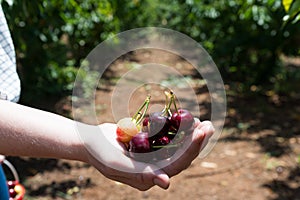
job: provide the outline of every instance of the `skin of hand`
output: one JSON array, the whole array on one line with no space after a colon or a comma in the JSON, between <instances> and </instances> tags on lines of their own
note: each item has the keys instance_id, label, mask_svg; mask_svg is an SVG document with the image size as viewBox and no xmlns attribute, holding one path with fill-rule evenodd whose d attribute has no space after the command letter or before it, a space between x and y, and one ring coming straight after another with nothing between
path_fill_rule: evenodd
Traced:
<instances>
[{"instance_id":1,"label":"skin of hand","mask_svg":"<svg viewBox=\"0 0 300 200\"><path fill-rule=\"evenodd\" d=\"M214 132L213 126L209 121L201 122L195 118L195 128L193 133L189 137L191 142L188 145L185 152L177 159L172 161L170 165L162 167L132 160L124 154L124 147L116 139L116 124L106 123L96 126L81 123L55 114L13 103L0 100L0 154L14 156L22 156L76 160L88 163L92 165L97 169L106 177L113 180L127 184L139 190L145 191L156 185L164 189L168 189L170 182L170 178L188 167L207 143L209 138ZM110 166L121 166L124 171ZM86 131L83 133L79 133L78 129Z\"/></svg>"},{"instance_id":2,"label":"skin of hand","mask_svg":"<svg viewBox=\"0 0 300 200\"><path fill-rule=\"evenodd\" d=\"M179 156L174 156L176 159L170 162L172 164L161 167L151 164L136 161L125 156L125 147L116 140L116 134L111 134L116 132L117 125L113 124L107 123L98 126L105 135L108 145L104 149L108 151L103 151L103 145L102 147L102 151L92 152L89 162L94 166L103 174L110 179L118 181L129 185L140 190L144 191L149 189L155 185L157 185L164 189L169 187L171 177L176 175L190 166L192 162L199 154L208 142L209 139L215 131L210 121L206 121L200 122L199 119L195 119L195 128L193 134L189 135L190 139L186 144L186 148L183 148L185 152L178 152ZM98 145L98 142L92 143L96 140L91 140L89 145L88 149L97 149L92 145ZM96 155L97 158L103 158L107 160L101 162L93 156L97 152L105 155ZM124 170L117 170L117 168L107 166L120 166ZM120 151L111 151L112 145ZM107 167L102 165L106 163ZM138 173L142 171L144 173Z\"/></svg>"}]
</instances>

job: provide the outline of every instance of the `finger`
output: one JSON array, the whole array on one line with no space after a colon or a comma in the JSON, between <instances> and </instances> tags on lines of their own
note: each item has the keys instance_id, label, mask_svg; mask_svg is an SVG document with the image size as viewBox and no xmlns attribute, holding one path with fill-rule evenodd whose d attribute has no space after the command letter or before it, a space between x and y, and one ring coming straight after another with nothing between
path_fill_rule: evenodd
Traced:
<instances>
[{"instance_id":1,"label":"finger","mask_svg":"<svg viewBox=\"0 0 300 200\"><path fill-rule=\"evenodd\" d=\"M125 155L125 146L118 143L115 137L107 133L116 132L116 125L107 123L100 126L103 131L103 135L108 142L103 142L101 150L103 154L103 149L109 150L103 155L109 155L109 157L105 158L99 156L97 160L93 158L93 162L94 166L99 166L96 168L105 175L105 176L117 181L127 184L140 190L144 190L155 185L157 185L162 188L167 189L170 183L168 175L163 171L156 166L133 160ZM111 148L111 144L112 145L117 148ZM89 141L92 143L95 141ZM97 146L97 144L94 145Z\"/></svg>"},{"instance_id":2,"label":"finger","mask_svg":"<svg viewBox=\"0 0 300 200\"><path fill-rule=\"evenodd\" d=\"M206 123L205 125L200 128L204 133L205 135L204 141L202 143L201 148L201 152L204 149L207 144L208 144L209 140L212 136L215 131L215 130L211 123Z\"/></svg>"},{"instance_id":3,"label":"finger","mask_svg":"<svg viewBox=\"0 0 300 200\"><path fill-rule=\"evenodd\" d=\"M134 183L140 183L148 185L156 185L164 189L166 189L169 187L170 183L170 179L168 175L162 170L160 169L156 166L140 162L134 161L133 162L135 166L140 165L137 167L141 168L145 168L144 169L143 173L138 173L135 177Z\"/></svg>"},{"instance_id":4,"label":"finger","mask_svg":"<svg viewBox=\"0 0 300 200\"><path fill-rule=\"evenodd\" d=\"M207 120L205 121L203 121L199 123L197 128L201 128L205 126L209 126L213 127L212 122Z\"/></svg>"},{"instance_id":5,"label":"finger","mask_svg":"<svg viewBox=\"0 0 300 200\"><path fill-rule=\"evenodd\" d=\"M192 135L188 136L187 140L185 142L183 147L178 150L177 151L172 157L171 160L171 164L163 168L164 171L171 177L179 173L189 167L193 160L199 155L202 143L204 139L205 135L203 131L199 129L195 129Z\"/></svg>"},{"instance_id":6,"label":"finger","mask_svg":"<svg viewBox=\"0 0 300 200\"><path fill-rule=\"evenodd\" d=\"M201 124L199 123L201 123L199 118L194 118L194 128L195 128Z\"/></svg>"},{"instance_id":7,"label":"finger","mask_svg":"<svg viewBox=\"0 0 300 200\"><path fill-rule=\"evenodd\" d=\"M170 179L168 175L162 170L157 167L158 166L150 165L145 163L137 162L140 165L144 165L142 166L146 168L145 169L143 173L138 173L135 178L136 179L135 182L145 183L147 186L147 184L152 185L156 185L164 189L166 189L169 187L170 183Z\"/></svg>"},{"instance_id":8,"label":"finger","mask_svg":"<svg viewBox=\"0 0 300 200\"><path fill-rule=\"evenodd\" d=\"M170 180L168 175L164 172L161 170L155 170L157 171L146 173L140 173L136 175L136 178L135 183L141 182L139 183L145 183L145 185L150 185L151 187L154 185L156 185L163 189L167 189L168 188L170 184ZM143 185L144 184L139 184L139 186ZM139 181L136 181L137 180Z\"/></svg>"},{"instance_id":9,"label":"finger","mask_svg":"<svg viewBox=\"0 0 300 200\"><path fill-rule=\"evenodd\" d=\"M91 164L97 168L102 174L108 178L119 182L124 183L140 190L146 190L156 185L164 189L168 188L170 183L169 176L165 172L154 165L133 160L126 156L122 155L121 154L115 162L111 163L106 163L100 162L92 156L90 160Z\"/></svg>"},{"instance_id":10,"label":"finger","mask_svg":"<svg viewBox=\"0 0 300 200\"><path fill-rule=\"evenodd\" d=\"M149 189L155 185L154 181L147 181L151 179L152 178L147 178L151 176L149 175L138 173L134 174L134 173L131 175L127 174L126 176L119 176L115 174L116 175L110 176L108 178L116 181L130 186L141 191L145 191Z\"/></svg>"},{"instance_id":11,"label":"finger","mask_svg":"<svg viewBox=\"0 0 300 200\"><path fill-rule=\"evenodd\" d=\"M150 165L142 163L137 164L144 165L145 169L144 172L140 173L130 173L118 171L113 172L108 178L124 183L139 190L144 191L149 189L155 185L156 185L163 189L167 189L170 185L170 181L169 177L164 171L157 169L157 167Z\"/></svg>"}]
</instances>

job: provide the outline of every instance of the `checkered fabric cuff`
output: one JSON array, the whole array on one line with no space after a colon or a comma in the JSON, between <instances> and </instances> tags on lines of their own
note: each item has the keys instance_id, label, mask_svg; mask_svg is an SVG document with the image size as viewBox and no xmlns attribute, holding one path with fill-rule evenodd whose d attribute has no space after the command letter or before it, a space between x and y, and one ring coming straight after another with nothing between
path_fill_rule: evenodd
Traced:
<instances>
[{"instance_id":1,"label":"checkered fabric cuff","mask_svg":"<svg viewBox=\"0 0 300 200\"><path fill-rule=\"evenodd\" d=\"M8 96L6 95L7 94L0 91L0 100L8 100Z\"/></svg>"}]
</instances>

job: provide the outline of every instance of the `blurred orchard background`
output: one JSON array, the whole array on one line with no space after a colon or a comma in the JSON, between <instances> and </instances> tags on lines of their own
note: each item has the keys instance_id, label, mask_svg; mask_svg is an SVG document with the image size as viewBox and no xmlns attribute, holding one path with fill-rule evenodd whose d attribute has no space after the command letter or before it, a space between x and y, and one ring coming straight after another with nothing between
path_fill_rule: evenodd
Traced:
<instances>
[{"instance_id":1,"label":"blurred orchard background","mask_svg":"<svg viewBox=\"0 0 300 200\"><path fill-rule=\"evenodd\" d=\"M225 84L228 105L226 121L220 143L205 162L197 161L203 173L198 179L209 181L200 186L207 189L190 191L185 195L196 195L190 198L215 199L300 199L300 193L300 39L300 0L163 0L126 0L122 1L112 0L87 0L83 1L73 0L21 0L1 0L16 49L18 69L22 82L22 95L20 103L51 111L71 117L69 99L77 73L81 73L87 86L97 80L78 70L81 62L93 48L106 39L116 34L133 28L154 26L172 29L185 34L200 43L209 53L218 67ZM92 170L87 166L71 162L45 159L40 166L40 159L18 158L10 158L19 170L23 182L27 188L27 199L139 199L143 198L152 199L167 197L177 199L169 193L176 193L176 186L165 193L155 189L144 194L117 184L111 188L122 187L122 191L131 191L122 196L114 196L103 191L107 196L96 193L96 190L104 190L92 175L88 177L88 172L80 171L78 176L87 180L84 184L79 184L77 179L70 175L73 170ZM41 177L51 177L51 173L68 178L43 182ZM186 174L175 178L175 182L183 181L192 175ZM142 58L134 60L123 58L128 63L143 62ZM258 184L254 189L245 190L251 183ZM94 192L99 197L92 198L88 195ZM116 77L108 76L109 81ZM234 189L234 182L239 185ZM233 171L240 172L237 176ZM222 165L228 166L222 169Z\"/></svg>"}]
</instances>

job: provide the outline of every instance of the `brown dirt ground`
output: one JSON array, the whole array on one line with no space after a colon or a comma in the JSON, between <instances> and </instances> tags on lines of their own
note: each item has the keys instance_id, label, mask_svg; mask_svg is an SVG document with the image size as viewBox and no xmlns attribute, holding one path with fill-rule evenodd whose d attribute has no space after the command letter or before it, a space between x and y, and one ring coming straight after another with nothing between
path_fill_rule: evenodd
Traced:
<instances>
[{"instance_id":1,"label":"brown dirt ground","mask_svg":"<svg viewBox=\"0 0 300 200\"><path fill-rule=\"evenodd\" d=\"M226 122L220 138L213 150L204 158L195 160L189 168L180 174L172 178L170 188L165 191L155 187L145 192L138 191L128 186L107 179L89 165L73 161L49 159L18 158L14 157L8 158L16 167L20 174L21 180L27 191L26 199L32 200L37 199L43 200L50 199L76 199L103 200L162 199L168 200L187 199L216 200L220 199L237 200L243 199L254 200L300 200L300 171L299 167L300 143L300 115L299 94L293 94L292 98L269 93L265 95L245 96L240 96L232 92L231 86L226 85L228 102ZM106 74L107 82L100 86L97 92L96 101L99 117L97 122L114 121L110 108L110 99L114 86L115 81L121 74L126 72L134 64L142 64L152 62L174 66L183 74L197 79L189 63L173 55L159 51L144 50L136 52L115 62ZM201 120L208 119L210 107L209 94L205 86L194 84L198 92L197 97L201 103ZM53 105L49 102L35 106L61 114L68 115L71 109L70 102L68 98ZM145 97L146 91L138 90L130 101L130 105L139 105ZM88 116L82 115L82 121L89 123L95 123L90 121ZM157 101L162 100L160 95L154 96Z\"/></svg>"}]
</instances>

